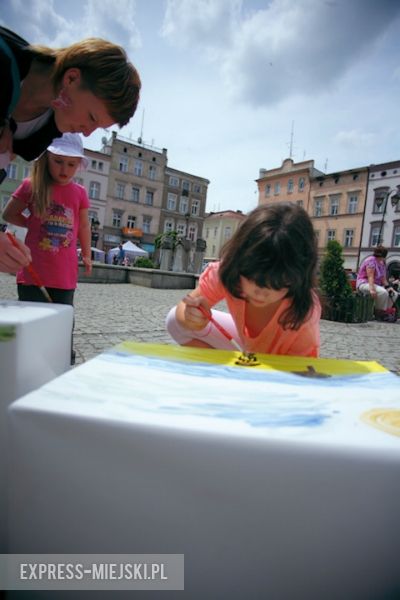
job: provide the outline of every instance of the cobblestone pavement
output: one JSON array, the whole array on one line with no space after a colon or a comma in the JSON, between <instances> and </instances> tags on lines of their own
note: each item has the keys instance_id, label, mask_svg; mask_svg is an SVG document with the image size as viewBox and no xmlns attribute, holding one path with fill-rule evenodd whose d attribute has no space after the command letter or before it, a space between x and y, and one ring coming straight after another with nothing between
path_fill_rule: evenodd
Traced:
<instances>
[{"instance_id":1,"label":"cobblestone pavement","mask_svg":"<svg viewBox=\"0 0 400 600\"><path fill-rule=\"evenodd\" d=\"M128 284L104 284L80 283L75 296L75 323L74 344L77 356L77 365L124 340L130 339L141 342L173 343L164 327L165 316L169 308L185 295L186 290L159 290ZM361 360L376 360L387 368L400 374L400 319L396 324L371 322L360 324L348 324L325 321L321 321L321 357ZM0 273L0 300L17 299L15 280L13 276Z\"/></svg>"}]
</instances>

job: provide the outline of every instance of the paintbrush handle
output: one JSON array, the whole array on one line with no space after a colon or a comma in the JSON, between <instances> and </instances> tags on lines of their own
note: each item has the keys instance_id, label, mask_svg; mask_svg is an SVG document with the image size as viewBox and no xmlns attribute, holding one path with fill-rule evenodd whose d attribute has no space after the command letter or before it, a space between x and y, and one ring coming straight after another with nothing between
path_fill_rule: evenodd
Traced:
<instances>
[{"instance_id":1,"label":"paintbrush handle","mask_svg":"<svg viewBox=\"0 0 400 600\"><path fill-rule=\"evenodd\" d=\"M203 315L226 337L237 350L243 353L243 349L241 347L227 330L217 321L213 317L201 304L196 308L198 308Z\"/></svg>"}]
</instances>

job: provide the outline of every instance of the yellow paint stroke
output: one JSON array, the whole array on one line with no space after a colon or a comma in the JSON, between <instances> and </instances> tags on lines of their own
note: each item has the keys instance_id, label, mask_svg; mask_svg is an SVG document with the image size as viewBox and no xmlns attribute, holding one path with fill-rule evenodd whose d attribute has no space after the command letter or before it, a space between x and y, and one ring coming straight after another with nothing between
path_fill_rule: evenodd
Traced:
<instances>
[{"instance_id":1,"label":"yellow paint stroke","mask_svg":"<svg viewBox=\"0 0 400 600\"><path fill-rule=\"evenodd\" d=\"M310 372L310 368L321 376L344 375L358 375L374 373L389 373L389 371L375 361L358 361L303 357L271 355L256 353L258 364L251 369L258 370L293 372ZM114 350L174 361L182 361L214 364L244 369L235 363L240 356L240 352L224 350L207 349L165 344L148 344L129 341L125 341L118 345Z\"/></svg>"},{"instance_id":2,"label":"yellow paint stroke","mask_svg":"<svg viewBox=\"0 0 400 600\"><path fill-rule=\"evenodd\" d=\"M400 437L400 410L391 408L376 408L378 409L373 409L366 412L361 415L361 420L370 425L387 433Z\"/></svg>"}]
</instances>

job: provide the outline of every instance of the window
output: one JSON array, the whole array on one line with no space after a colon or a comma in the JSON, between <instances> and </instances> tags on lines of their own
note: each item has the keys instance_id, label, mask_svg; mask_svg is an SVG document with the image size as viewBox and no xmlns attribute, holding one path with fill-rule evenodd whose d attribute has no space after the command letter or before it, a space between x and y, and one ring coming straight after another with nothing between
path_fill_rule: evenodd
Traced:
<instances>
[{"instance_id":1,"label":"window","mask_svg":"<svg viewBox=\"0 0 400 600\"><path fill-rule=\"evenodd\" d=\"M143 232L146 233L150 233L151 224L152 218L151 216L143 216Z\"/></svg>"},{"instance_id":2,"label":"window","mask_svg":"<svg viewBox=\"0 0 400 600\"><path fill-rule=\"evenodd\" d=\"M121 183L117 183L116 186L116 197L119 199L124 199L125 187L125 185Z\"/></svg>"},{"instance_id":3,"label":"window","mask_svg":"<svg viewBox=\"0 0 400 600\"><path fill-rule=\"evenodd\" d=\"M179 206L179 212L183 214L187 213L188 211L188 198L183 196L181 196Z\"/></svg>"},{"instance_id":4,"label":"window","mask_svg":"<svg viewBox=\"0 0 400 600\"><path fill-rule=\"evenodd\" d=\"M10 195L3 195L2 198L2 204L1 208L3 211L6 206L10 197Z\"/></svg>"},{"instance_id":5,"label":"window","mask_svg":"<svg viewBox=\"0 0 400 600\"><path fill-rule=\"evenodd\" d=\"M305 187L305 179L304 177L300 177L298 181L298 190L299 192L303 192Z\"/></svg>"},{"instance_id":6,"label":"window","mask_svg":"<svg viewBox=\"0 0 400 600\"><path fill-rule=\"evenodd\" d=\"M323 200L321 199L315 199L314 204L314 215L315 217L319 217L322 216L323 212L322 207L323 209Z\"/></svg>"},{"instance_id":7,"label":"window","mask_svg":"<svg viewBox=\"0 0 400 600\"><path fill-rule=\"evenodd\" d=\"M154 192L152 191L146 190L145 203L147 205L152 206L153 204L154 196Z\"/></svg>"},{"instance_id":8,"label":"window","mask_svg":"<svg viewBox=\"0 0 400 600\"><path fill-rule=\"evenodd\" d=\"M339 211L339 196L337 195L333 195L335 196L330 196L330 210L329 214L332 216L338 215Z\"/></svg>"},{"instance_id":9,"label":"window","mask_svg":"<svg viewBox=\"0 0 400 600\"><path fill-rule=\"evenodd\" d=\"M154 180L156 179L156 173L157 169L156 166L152 165L150 165L149 168L149 179Z\"/></svg>"},{"instance_id":10,"label":"window","mask_svg":"<svg viewBox=\"0 0 400 600\"><path fill-rule=\"evenodd\" d=\"M186 225L180 222L177 226L177 232L179 236L184 236L185 234L186 229Z\"/></svg>"},{"instance_id":11,"label":"window","mask_svg":"<svg viewBox=\"0 0 400 600\"><path fill-rule=\"evenodd\" d=\"M174 176L170 176L169 179L169 185L172 187L179 187L179 180L178 178Z\"/></svg>"},{"instance_id":12,"label":"window","mask_svg":"<svg viewBox=\"0 0 400 600\"><path fill-rule=\"evenodd\" d=\"M387 196L389 191L389 187L380 187L374 189L374 194L373 213L383 214L387 200Z\"/></svg>"},{"instance_id":13,"label":"window","mask_svg":"<svg viewBox=\"0 0 400 600\"><path fill-rule=\"evenodd\" d=\"M78 184L82 186L84 186L84 182L83 178L79 177L74 177L74 181Z\"/></svg>"},{"instance_id":14,"label":"window","mask_svg":"<svg viewBox=\"0 0 400 600\"><path fill-rule=\"evenodd\" d=\"M280 193L280 182L276 182L274 186L274 194L277 195Z\"/></svg>"},{"instance_id":15,"label":"window","mask_svg":"<svg viewBox=\"0 0 400 600\"><path fill-rule=\"evenodd\" d=\"M89 185L89 197L92 199L99 199L100 197L100 184L99 182L91 181Z\"/></svg>"},{"instance_id":16,"label":"window","mask_svg":"<svg viewBox=\"0 0 400 600\"><path fill-rule=\"evenodd\" d=\"M119 171L123 172L127 172L128 170L128 157L126 156L121 156L119 160Z\"/></svg>"},{"instance_id":17,"label":"window","mask_svg":"<svg viewBox=\"0 0 400 600\"><path fill-rule=\"evenodd\" d=\"M212 256L215 256L216 252L216 248L214 244L212 247Z\"/></svg>"},{"instance_id":18,"label":"window","mask_svg":"<svg viewBox=\"0 0 400 600\"><path fill-rule=\"evenodd\" d=\"M265 192L264 190L265 197L271 196L270 195L271 190L271 186L270 184L266 184L265 187Z\"/></svg>"},{"instance_id":19,"label":"window","mask_svg":"<svg viewBox=\"0 0 400 600\"><path fill-rule=\"evenodd\" d=\"M294 189L294 184L293 179L289 179L287 185L287 191L288 193L292 193Z\"/></svg>"},{"instance_id":20,"label":"window","mask_svg":"<svg viewBox=\"0 0 400 600\"><path fill-rule=\"evenodd\" d=\"M134 174L137 176L142 176L143 170L143 162L140 160L135 160L134 170Z\"/></svg>"},{"instance_id":21,"label":"window","mask_svg":"<svg viewBox=\"0 0 400 600\"><path fill-rule=\"evenodd\" d=\"M232 236L232 228L231 226L227 226L225 227L224 228L224 239L227 240Z\"/></svg>"},{"instance_id":22,"label":"window","mask_svg":"<svg viewBox=\"0 0 400 600\"><path fill-rule=\"evenodd\" d=\"M354 194L350 194L348 198L348 213L353 214L355 214L357 212L358 204L358 196Z\"/></svg>"},{"instance_id":23,"label":"window","mask_svg":"<svg viewBox=\"0 0 400 600\"><path fill-rule=\"evenodd\" d=\"M194 183L193 186L193 192L196 193L201 194L201 185L196 183Z\"/></svg>"},{"instance_id":24,"label":"window","mask_svg":"<svg viewBox=\"0 0 400 600\"><path fill-rule=\"evenodd\" d=\"M97 161L96 160L92 160L91 163L91 167L92 169L96 169L97 165Z\"/></svg>"},{"instance_id":25,"label":"window","mask_svg":"<svg viewBox=\"0 0 400 600\"><path fill-rule=\"evenodd\" d=\"M328 229L327 232L327 240L328 242L334 240L335 240L336 236L336 231L333 229Z\"/></svg>"},{"instance_id":26,"label":"window","mask_svg":"<svg viewBox=\"0 0 400 600\"><path fill-rule=\"evenodd\" d=\"M191 215L195 216L199 215L200 209L200 201L195 199L195 200L192 201L191 210Z\"/></svg>"},{"instance_id":27,"label":"window","mask_svg":"<svg viewBox=\"0 0 400 600\"><path fill-rule=\"evenodd\" d=\"M165 233L172 232L174 229L174 221L171 219L169 219L165 221L164 226L164 231Z\"/></svg>"},{"instance_id":28,"label":"window","mask_svg":"<svg viewBox=\"0 0 400 600\"><path fill-rule=\"evenodd\" d=\"M393 246L398 247L400 247L400 224L396 224L394 228L393 245Z\"/></svg>"},{"instance_id":29,"label":"window","mask_svg":"<svg viewBox=\"0 0 400 600\"><path fill-rule=\"evenodd\" d=\"M132 229L135 228L136 224L136 216L132 215L128 215L127 220L127 227Z\"/></svg>"},{"instance_id":30,"label":"window","mask_svg":"<svg viewBox=\"0 0 400 600\"><path fill-rule=\"evenodd\" d=\"M190 224L187 236L191 241L195 241L196 237L197 230L197 226L194 224Z\"/></svg>"},{"instance_id":31,"label":"window","mask_svg":"<svg viewBox=\"0 0 400 600\"><path fill-rule=\"evenodd\" d=\"M209 235L209 231L210 231L208 227L206 229L206 239L208 239Z\"/></svg>"},{"instance_id":32,"label":"window","mask_svg":"<svg viewBox=\"0 0 400 600\"><path fill-rule=\"evenodd\" d=\"M189 193L190 189L190 182L186 180L183 180L182 183L182 189L188 191Z\"/></svg>"},{"instance_id":33,"label":"window","mask_svg":"<svg viewBox=\"0 0 400 600\"><path fill-rule=\"evenodd\" d=\"M99 161L98 164L98 169L99 171L103 171L103 162Z\"/></svg>"},{"instance_id":34,"label":"window","mask_svg":"<svg viewBox=\"0 0 400 600\"><path fill-rule=\"evenodd\" d=\"M176 209L177 195L172 193L168 193L167 202L167 209L173 211L177 210Z\"/></svg>"},{"instance_id":35,"label":"window","mask_svg":"<svg viewBox=\"0 0 400 600\"><path fill-rule=\"evenodd\" d=\"M8 178L12 179L16 179L17 177L17 166L14 164L10 163L7 168L7 174Z\"/></svg>"},{"instance_id":36,"label":"window","mask_svg":"<svg viewBox=\"0 0 400 600\"><path fill-rule=\"evenodd\" d=\"M115 227L120 227L121 225L121 213L117 211L113 211L112 214L112 226Z\"/></svg>"},{"instance_id":37,"label":"window","mask_svg":"<svg viewBox=\"0 0 400 600\"><path fill-rule=\"evenodd\" d=\"M214 238L217 237L218 231L218 227L214 227Z\"/></svg>"},{"instance_id":38,"label":"window","mask_svg":"<svg viewBox=\"0 0 400 600\"><path fill-rule=\"evenodd\" d=\"M371 226L371 241L370 245L372 246L376 246L382 243L382 237L380 233L380 224L376 224Z\"/></svg>"},{"instance_id":39,"label":"window","mask_svg":"<svg viewBox=\"0 0 400 600\"><path fill-rule=\"evenodd\" d=\"M345 229L344 236L344 247L351 247L353 246L354 230L352 229Z\"/></svg>"},{"instance_id":40,"label":"window","mask_svg":"<svg viewBox=\"0 0 400 600\"><path fill-rule=\"evenodd\" d=\"M138 203L139 202L140 190L139 188L132 186L131 191L131 201Z\"/></svg>"},{"instance_id":41,"label":"window","mask_svg":"<svg viewBox=\"0 0 400 600\"><path fill-rule=\"evenodd\" d=\"M299 207L303 207L303 200L297 200L296 203Z\"/></svg>"},{"instance_id":42,"label":"window","mask_svg":"<svg viewBox=\"0 0 400 600\"><path fill-rule=\"evenodd\" d=\"M90 210L89 209L88 214L89 221L92 225L94 221L98 221L98 215L96 211Z\"/></svg>"},{"instance_id":43,"label":"window","mask_svg":"<svg viewBox=\"0 0 400 600\"><path fill-rule=\"evenodd\" d=\"M30 167L24 167L23 170L23 176L24 180L25 178L29 178L30 176L31 171Z\"/></svg>"}]
</instances>

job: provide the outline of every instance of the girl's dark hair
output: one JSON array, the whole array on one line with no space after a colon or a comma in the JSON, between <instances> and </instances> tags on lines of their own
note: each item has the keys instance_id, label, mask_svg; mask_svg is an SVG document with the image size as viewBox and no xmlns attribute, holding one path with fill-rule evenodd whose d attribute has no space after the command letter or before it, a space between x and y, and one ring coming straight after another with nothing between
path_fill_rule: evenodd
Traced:
<instances>
[{"instance_id":1,"label":"girl's dark hair","mask_svg":"<svg viewBox=\"0 0 400 600\"><path fill-rule=\"evenodd\" d=\"M316 236L310 218L305 210L293 203L277 203L276 204L259 206L250 213L233 236L222 249L219 276L225 288L235 297L241 298L240 276L244 276L260 287L266 287L278 290L287 287L288 291L286 297L292 299L290 307L282 313L279 322L285 329L298 329L308 317L313 304L313 288L315 284L315 273L317 258Z\"/></svg>"}]
</instances>

